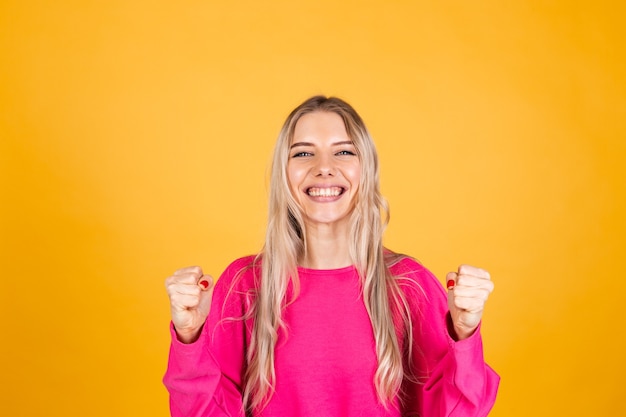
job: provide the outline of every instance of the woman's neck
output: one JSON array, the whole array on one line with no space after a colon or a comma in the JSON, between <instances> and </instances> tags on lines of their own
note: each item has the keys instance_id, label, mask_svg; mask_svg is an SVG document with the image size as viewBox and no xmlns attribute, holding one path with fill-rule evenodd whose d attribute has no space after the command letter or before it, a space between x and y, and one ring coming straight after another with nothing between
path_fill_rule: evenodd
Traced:
<instances>
[{"instance_id":1,"label":"woman's neck","mask_svg":"<svg viewBox=\"0 0 626 417\"><path fill-rule=\"evenodd\" d=\"M336 269L352 265L353 262L350 256L349 244L347 226L341 227L334 227L331 225L316 225L311 227L307 227L306 236L307 241L306 244L307 250L300 263L302 267L313 269Z\"/></svg>"}]
</instances>

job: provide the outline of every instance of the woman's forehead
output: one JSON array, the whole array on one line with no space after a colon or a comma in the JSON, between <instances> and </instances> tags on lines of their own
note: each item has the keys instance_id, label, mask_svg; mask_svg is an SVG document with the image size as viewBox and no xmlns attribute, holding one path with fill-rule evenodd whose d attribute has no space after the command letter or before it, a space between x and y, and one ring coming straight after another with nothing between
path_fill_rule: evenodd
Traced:
<instances>
[{"instance_id":1,"label":"woman's forehead","mask_svg":"<svg viewBox=\"0 0 626 417\"><path fill-rule=\"evenodd\" d=\"M296 124L290 141L292 144L296 142L331 138L344 140L350 140L347 130L342 117L338 114L334 112L324 111L316 111L302 115Z\"/></svg>"}]
</instances>

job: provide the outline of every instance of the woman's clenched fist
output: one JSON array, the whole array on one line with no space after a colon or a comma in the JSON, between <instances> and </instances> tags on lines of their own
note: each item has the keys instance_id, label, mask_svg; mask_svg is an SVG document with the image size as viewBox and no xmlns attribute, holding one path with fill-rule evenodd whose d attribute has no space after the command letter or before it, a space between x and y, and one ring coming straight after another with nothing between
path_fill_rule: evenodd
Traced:
<instances>
[{"instance_id":1,"label":"woman's clenched fist","mask_svg":"<svg viewBox=\"0 0 626 417\"><path fill-rule=\"evenodd\" d=\"M191 343L197 340L210 310L213 290L213 278L209 275L204 275L202 269L196 265L178 270L171 276L166 279L165 284L170 301L171 313L172 321L179 340L184 343Z\"/></svg>"},{"instance_id":2,"label":"woman's clenched fist","mask_svg":"<svg viewBox=\"0 0 626 417\"><path fill-rule=\"evenodd\" d=\"M478 326L482 318L484 308L490 294L494 290L494 285L488 272L482 269L467 265L461 265L456 272L447 273L448 303L454 331L458 340L462 340L472 335Z\"/></svg>"}]
</instances>

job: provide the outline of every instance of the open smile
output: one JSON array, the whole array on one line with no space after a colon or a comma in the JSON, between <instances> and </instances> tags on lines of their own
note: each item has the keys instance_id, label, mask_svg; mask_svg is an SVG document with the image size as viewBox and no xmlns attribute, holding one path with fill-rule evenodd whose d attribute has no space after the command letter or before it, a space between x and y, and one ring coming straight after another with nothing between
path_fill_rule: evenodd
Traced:
<instances>
[{"instance_id":1,"label":"open smile","mask_svg":"<svg viewBox=\"0 0 626 417\"><path fill-rule=\"evenodd\" d=\"M334 186L330 187L310 187L306 189L306 194L312 197L337 197L341 195L345 192L345 188L341 187Z\"/></svg>"}]
</instances>

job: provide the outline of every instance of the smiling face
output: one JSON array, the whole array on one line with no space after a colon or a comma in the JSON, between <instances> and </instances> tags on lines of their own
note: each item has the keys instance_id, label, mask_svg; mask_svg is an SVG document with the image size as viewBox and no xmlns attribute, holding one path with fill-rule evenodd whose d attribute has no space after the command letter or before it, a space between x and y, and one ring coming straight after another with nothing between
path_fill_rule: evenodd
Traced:
<instances>
[{"instance_id":1,"label":"smiling face","mask_svg":"<svg viewBox=\"0 0 626 417\"><path fill-rule=\"evenodd\" d=\"M355 146L348 135L342 118L334 112L316 111L303 115L297 122L291 142L287 167L287 177L292 195L302 209L305 223L308 227L315 225L347 225L349 216L353 209L360 181L361 165Z\"/></svg>"}]
</instances>

